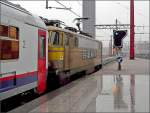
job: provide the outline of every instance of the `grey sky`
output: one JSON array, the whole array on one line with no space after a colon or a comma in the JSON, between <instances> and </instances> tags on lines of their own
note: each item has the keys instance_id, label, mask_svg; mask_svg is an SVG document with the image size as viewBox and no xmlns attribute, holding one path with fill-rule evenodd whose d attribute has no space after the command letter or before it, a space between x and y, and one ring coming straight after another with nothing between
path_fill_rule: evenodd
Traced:
<instances>
[{"instance_id":1,"label":"grey sky","mask_svg":"<svg viewBox=\"0 0 150 113\"><path fill-rule=\"evenodd\" d=\"M96 24L111 24L115 23L115 18L119 19L120 22L125 24L129 24L130 20L130 9L129 11L130 6L129 1L97 1L96 4ZM69 11L65 10L51 9L45 9L45 1L23 1L19 0L21 1L11 1L11 2L19 4L26 9L34 14L45 17L49 19L58 19L64 21L67 25L71 26L75 26L75 23L73 23L73 19L77 17L77 16L73 14ZM135 1L135 25L142 25L149 26L149 1ZM73 11L77 13L78 15L82 16L82 1L59 1L63 4L68 7L71 7ZM110 36L112 33L112 31L108 30L97 30L97 36L103 36L101 37L96 37L96 39L101 40L105 40L105 42L110 42L107 40L110 40ZM147 34L143 35L135 35L135 40L138 41L144 40L148 41L149 39L149 35ZM55 1L49 1L49 6L58 7L63 7ZM141 28L135 31L136 32L144 32L148 33L149 31L149 29L148 28L142 29ZM125 40L125 41L129 41L129 34Z\"/></svg>"}]
</instances>

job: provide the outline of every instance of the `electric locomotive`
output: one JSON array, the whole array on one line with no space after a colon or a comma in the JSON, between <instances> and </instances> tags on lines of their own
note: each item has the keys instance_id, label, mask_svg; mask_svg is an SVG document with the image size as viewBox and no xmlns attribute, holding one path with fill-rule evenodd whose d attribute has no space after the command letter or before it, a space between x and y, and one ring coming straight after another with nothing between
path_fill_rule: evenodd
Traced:
<instances>
[{"instance_id":1,"label":"electric locomotive","mask_svg":"<svg viewBox=\"0 0 150 113\"><path fill-rule=\"evenodd\" d=\"M81 72L85 72L85 74L89 73L89 72L97 70L101 68L102 66L102 42L96 40L89 35L83 32L78 30L75 28L69 27L61 28L60 25L59 21L49 20L48 22L48 19L46 23L48 30L48 63L49 73L52 73L56 75L59 80L59 81L62 85L64 81L70 79L70 76L76 73ZM52 75L47 75L50 76Z\"/></svg>"}]
</instances>

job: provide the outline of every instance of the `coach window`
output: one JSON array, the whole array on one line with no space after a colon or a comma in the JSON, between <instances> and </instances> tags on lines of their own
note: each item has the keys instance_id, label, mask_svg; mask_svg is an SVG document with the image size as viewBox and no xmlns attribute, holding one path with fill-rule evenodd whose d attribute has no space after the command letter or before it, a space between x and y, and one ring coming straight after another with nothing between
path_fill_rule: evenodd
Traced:
<instances>
[{"instance_id":1,"label":"coach window","mask_svg":"<svg viewBox=\"0 0 150 113\"><path fill-rule=\"evenodd\" d=\"M40 58L44 58L45 56L45 41L44 37L41 37L40 40Z\"/></svg>"},{"instance_id":2,"label":"coach window","mask_svg":"<svg viewBox=\"0 0 150 113\"><path fill-rule=\"evenodd\" d=\"M0 37L0 60L5 60L18 59L19 57L19 29L16 27L10 26L0 25L0 36L3 36L1 37L3 38Z\"/></svg>"},{"instance_id":3,"label":"coach window","mask_svg":"<svg viewBox=\"0 0 150 113\"><path fill-rule=\"evenodd\" d=\"M9 29L9 37L12 39L18 39L18 31L16 27L14 27L10 26Z\"/></svg>"},{"instance_id":4,"label":"coach window","mask_svg":"<svg viewBox=\"0 0 150 113\"><path fill-rule=\"evenodd\" d=\"M3 36L8 37L8 26L0 25L0 36Z\"/></svg>"}]
</instances>

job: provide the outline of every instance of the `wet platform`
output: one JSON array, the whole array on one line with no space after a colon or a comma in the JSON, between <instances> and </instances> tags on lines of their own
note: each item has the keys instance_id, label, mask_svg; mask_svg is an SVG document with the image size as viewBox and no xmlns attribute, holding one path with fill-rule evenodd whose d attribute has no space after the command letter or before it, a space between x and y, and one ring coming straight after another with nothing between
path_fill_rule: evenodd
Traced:
<instances>
[{"instance_id":1,"label":"wet platform","mask_svg":"<svg viewBox=\"0 0 150 113\"><path fill-rule=\"evenodd\" d=\"M148 112L149 110L149 76L147 75L99 75L99 73L95 73L95 74L88 76L85 77L75 81L61 88L49 93L18 108L11 111L9 112L12 113L19 113L50 112L135 112Z\"/></svg>"},{"instance_id":2,"label":"wet platform","mask_svg":"<svg viewBox=\"0 0 150 113\"><path fill-rule=\"evenodd\" d=\"M122 67L121 71L118 71L118 63L116 61L105 66L103 68L100 72L102 73L100 74L129 74L127 75L134 74L138 74L149 75L150 73L150 69L149 71L150 65L150 60L146 59L135 58L134 60L129 60L129 58L123 58L123 61L121 65L123 65L120 67Z\"/></svg>"},{"instance_id":3,"label":"wet platform","mask_svg":"<svg viewBox=\"0 0 150 113\"><path fill-rule=\"evenodd\" d=\"M148 69L143 65L147 65L147 62L144 62L142 66L140 68L132 67L131 73L127 69L129 68L123 68L127 71L123 71L123 74L119 74L122 72L120 71L116 71L115 63L109 64L99 71L90 75L87 75L70 83L65 86L55 90L42 96L11 111L8 112L11 113L27 113L48 112L149 112L149 82L150 80L148 72L144 72ZM132 71L137 69L141 69L136 72L141 72L141 74L136 74ZM140 59L136 59L137 61L135 62L141 62L144 60ZM133 64L134 63L129 64L132 66ZM122 65L125 65L125 61L124 64Z\"/></svg>"}]
</instances>

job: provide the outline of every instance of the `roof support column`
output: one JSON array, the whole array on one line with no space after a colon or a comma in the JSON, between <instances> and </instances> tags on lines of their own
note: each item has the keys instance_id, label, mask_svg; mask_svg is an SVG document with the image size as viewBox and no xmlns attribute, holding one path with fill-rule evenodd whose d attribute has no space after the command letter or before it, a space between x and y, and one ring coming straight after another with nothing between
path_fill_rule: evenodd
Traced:
<instances>
[{"instance_id":1,"label":"roof support column","mask_svg":"<svg viewBox=\"0 0 150 113\"><path fill-rule=\"evenodd\" d=\"M88 33L93 36L94 39L95 37L95 25L94 27L95 23L95 15L96 17L95 11L96 11L95 7L96 3L95 5L95 0L83 0L83 16L81 16L86 18L87 16L88 20L83 21L83 31L87 33Z\"/></svg>"}]
</instances>

